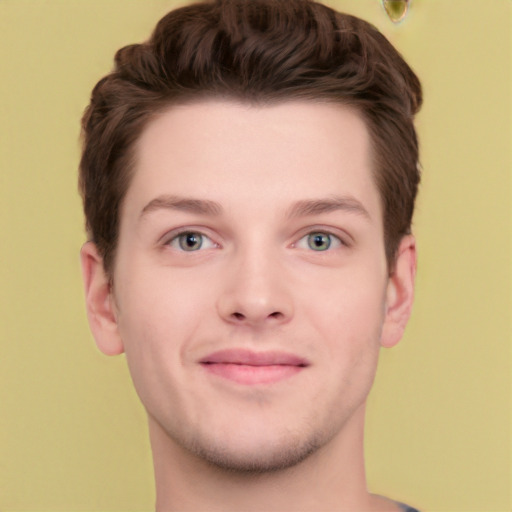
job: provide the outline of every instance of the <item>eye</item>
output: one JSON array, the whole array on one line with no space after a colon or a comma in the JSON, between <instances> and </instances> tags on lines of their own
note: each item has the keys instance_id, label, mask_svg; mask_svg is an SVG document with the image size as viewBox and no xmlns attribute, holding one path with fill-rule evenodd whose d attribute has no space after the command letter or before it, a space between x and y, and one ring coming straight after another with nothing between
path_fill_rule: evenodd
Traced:
<instances>
[{"instance_id":1,"label":"eye","mask_svg":"<svg viewBox=\"0 0 512 512\"><path fill-rule=\"evenodd\" d=\"M339 247L342 245L344 245L340 238L332 234L318 231L310 233L302 238L297 242L296 247L304 249L310 249L319 252L326 251L330 249Z\"/></svg>"},{"instance_id":2,"label":"eye","mask_svg":"<svg viewBox=\"0 0 512 512\"><path fill-rule=\"evenodd\" d=\"M188 252L199 251L197 250L211 248L217 245L208 237L202 233L191 231L187 231L179 234L173 238L168 243L168 245L176 249Z\"/></svg>"}]
</instances>

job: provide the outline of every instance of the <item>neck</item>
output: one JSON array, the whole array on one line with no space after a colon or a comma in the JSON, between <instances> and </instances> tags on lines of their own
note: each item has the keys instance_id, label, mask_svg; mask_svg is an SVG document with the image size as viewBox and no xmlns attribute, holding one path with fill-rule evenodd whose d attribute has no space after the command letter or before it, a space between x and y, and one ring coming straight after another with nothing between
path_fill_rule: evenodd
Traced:
<instances>
[{"instance_id":1,"label":"neck","mask_svg":"<svg viewBox=\"0 0 512 512\"><path fill-rule=\"evenodd\" d=\"M217 468L191 454L173 441L151 417L149 424L155 471L157 501L156 506L158 512L207 510L256 512L260 511L273 512L282 511L345 510L350 511L375 509L376 498L367 492L364 468L363 439L364 411L364 405L351 418L340 433L325 445L296 466L275 472L259 474L242 474Z\"/></svg>"}]
</instances>

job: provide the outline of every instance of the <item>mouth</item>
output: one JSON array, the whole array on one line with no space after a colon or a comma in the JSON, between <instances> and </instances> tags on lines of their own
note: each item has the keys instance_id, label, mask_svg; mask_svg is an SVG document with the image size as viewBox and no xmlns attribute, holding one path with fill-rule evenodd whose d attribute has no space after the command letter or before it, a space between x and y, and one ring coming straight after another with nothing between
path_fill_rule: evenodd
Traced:
<instances>
[{"instance_id":1,"label":"mouth","mask_svg":"<svg viewBox=\"0 0 512 512\"><path fill-rule=\"evenodd\" d=\"M291 377L301 372L310 365L309 361L295 355L284 352L258 352L242 349L229 349L213 353L198 361L206 371L215 376L233 381L239 384L250 385L271 384Z\"/></svg>"}]
</instances>

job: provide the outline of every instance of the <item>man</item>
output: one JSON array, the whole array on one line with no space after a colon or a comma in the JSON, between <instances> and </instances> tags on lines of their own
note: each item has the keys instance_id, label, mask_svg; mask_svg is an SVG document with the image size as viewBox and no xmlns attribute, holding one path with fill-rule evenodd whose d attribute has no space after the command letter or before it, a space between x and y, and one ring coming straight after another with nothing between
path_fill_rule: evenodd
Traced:
<instances>
[{"instance_id":1,"label":"man","mask_svg":"<svg viewBox=\"0 0 512 512\"><path fill-rule=\"evenodd\" d=\"M96 85L83 120L84 145L79 177L90 240L81 251L89 323L99 348L106 354L125 353L136 389L147 411L156 479L157 511L228 511L397 511L409 508L366 491L363 444L365 402L374 378L380 347L393 347L402 336L412 306L416 257L410 225L418 183L418 146L412 119L422 102L419 80L388 41L366 22L307 0L222 0L195 4L171 12L159 22L149 42L118 50L115 70Z\"/></svg>"}]
</instances>

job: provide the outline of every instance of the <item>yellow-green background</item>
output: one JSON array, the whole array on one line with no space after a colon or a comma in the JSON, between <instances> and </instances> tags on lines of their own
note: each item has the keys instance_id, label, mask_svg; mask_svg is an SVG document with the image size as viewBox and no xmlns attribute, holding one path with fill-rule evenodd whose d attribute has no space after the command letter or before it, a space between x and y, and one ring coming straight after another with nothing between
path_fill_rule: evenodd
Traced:
<instances>
[{"instance_id":1,"label":"yellow-green background","mask_svg":"<svg viewBox=\"0 0 512 512\"><path fill-rule=\"evenodd\" d=\"M421 507L425 511L511 511L511 464L511 268L511 0L413 0L408 20L396 27L387 19L378 0L332 0L327 3L372 21L396 44L423 80L426 104L418 120L424 173L415 224L419 248L417 298L413 317L402 344L383 353L376 386L370 398L367 450L368 477L372 489ZM107 358L96 350L85 319L78 255L84 237L80 202L76 190L76 172L79 155L79 119L94 83L109 70L116 48L145 39L158 19L178 2L167 0L0 0L0 511L121 511L150 510L153 503L153 477L144 413L132 389L123 357Z\"/></svg>"}]
</instances>

